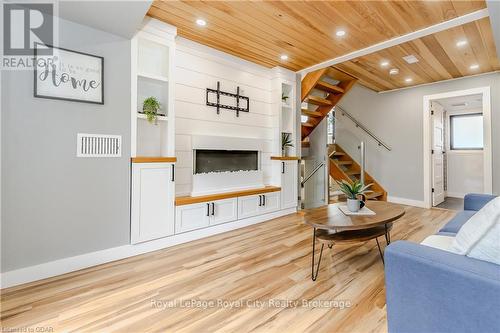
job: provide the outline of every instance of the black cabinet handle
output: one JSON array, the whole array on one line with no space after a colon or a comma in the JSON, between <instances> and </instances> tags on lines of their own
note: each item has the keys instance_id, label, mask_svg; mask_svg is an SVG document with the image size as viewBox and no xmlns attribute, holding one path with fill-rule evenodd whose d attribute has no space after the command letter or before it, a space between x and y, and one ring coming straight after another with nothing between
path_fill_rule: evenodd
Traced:
<instances>
[{"instance_id":1,"label":"black cabinet handle","mask_svg":"<svg viewBox=\"0 0 500 333\"><path fill-rule=\"evenodd\" d=\"M262 206L262 195L259 195L259 206Z\"/></svg>"},{"instance_id":2,"label":"black cabinet handle","mask_svg":"<svg viewBox=\"0 0 500 333\"><path fill-rule=\"evenodd\" d=\"M212 204L212 215L215 215L215 206L214 202L210 203Z\"/></svg>"},{"instance_id":3,"label":"black cabinet handle","mask_svg":"<svg viewBox=\"0 0 500 333\"><path fill-rule=\"evenodd\" d=\"M175 180L175 166L173 163L172 166L171 181L174 182Z\"/></svg>"},{"instance_id":4,"label":"black cabinet handle","mask_svg":"<svg viewBox=\"0 0 500 333\"><path fill-rule=\"evenodd\" d=\"M282 162L282 174L286 173L285 172L285 162Z\"/></svg>"},{"instance_id":5,"label":"black cabinet handle","mask_svg":"<svg viewBox=\"0 0 500 333\"><path fill-rule=\"evenodd\" d=\"M207 215L205 216L210 216L210 205L211 204L207 203Z\"/></svg>"},{"instance_id":6,"label":"black cabinet handle","mask_svg":"<svg viewBox=\"0 0 500 333\"><path fill-rule=\"evenodd\" d=\"M263 206L267 205L266 204L266 196L265 195L261 196L263 197Z\"/></svg>"}]
</instances>

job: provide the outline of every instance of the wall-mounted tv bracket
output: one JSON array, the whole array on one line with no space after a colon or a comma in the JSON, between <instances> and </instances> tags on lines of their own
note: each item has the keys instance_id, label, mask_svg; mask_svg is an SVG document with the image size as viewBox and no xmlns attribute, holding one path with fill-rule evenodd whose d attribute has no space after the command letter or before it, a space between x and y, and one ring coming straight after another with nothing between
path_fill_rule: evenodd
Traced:
<instances>
[{"instance_id":1,"label":"wall-mounted tv bracket","mask_svg":"<svg viewBox=\"0 0 500 333\"><path fill-rule=\"evenodd\" d=\"M236 116L239 117L239 112L249 112L249 98L245 96L240 96L240 89L238 86L236 94L225 92L220 90L220 83L218 80L217 85L217 89L213 89L209 88L206 89L206 106L212 106L217 108L217 114L219 114L221 108L224 109L232 110L236 111ZM229 105L225 105L220 103L220 95L232 97L236 99L236 106ZM216 94L216 103L210 102L209 97L210 94ZM243 100L247 107L240 107L240 100Z\"/></svg>"}]
</instances>

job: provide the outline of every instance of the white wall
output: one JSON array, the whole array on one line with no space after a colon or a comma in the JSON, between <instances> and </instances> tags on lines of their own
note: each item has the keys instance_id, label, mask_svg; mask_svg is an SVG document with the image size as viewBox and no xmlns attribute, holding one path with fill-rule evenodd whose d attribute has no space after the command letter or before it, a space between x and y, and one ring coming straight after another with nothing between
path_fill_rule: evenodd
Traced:
<instances>
[{"instance_id":1,"label":"white wall","mask_svg":"<svg viewBox=\"0 0 500 333\"><path fill-rule=\"evenodd\" d=\"M367 142L367 171L378 180L388 192L389 196L413 200L421 202L424 200L423 161L423 96L428 95L487 86L491 87L492 148L493 170L493 193L500 193L500 116L500 73L489 74L454 80L380 94L358 85L353 88L342 100L340 104L356 118L360 120L369 129L392 147L391 153L386 151L375 143L359 129L351 128L353 135L363 139ZM341 146L347 144L341 140L350 140L340 135L337 137ZM359 152L347 150L354 158Z\"/></svg>"},{"instance_id":2,"label":"white wall","mask_svg":"<svg viewBox=\"0 0 500 333\"><path fill-rule=\"evenodd\" d=\"M478 113L482 113L482 109L468 109L470 110L452 111L446 111L446 144L447 180L447 196L463 198L466 193L483 193L484 189L484 155L482 150L450 150L450 115Z\"/></svg>"},{"instance_id":3,"label":"white wall","mask_svg":"<svg viewBox=\"0 0 500 333\"><path fill-rule=\"evenodd\" d=\"M191 139L193 135L228 136L232 137L261 139L266 141L265 148L262 154L262 166L264 173L264 180L266 184L271 182L271 165L270 157L273 152L273 140L275 136L277 115L273 114L271 103L271 70L251 63L182 38L177 38L177 51L175 59L175 78L176 82L175 91L175 105L176 155L178 159L176 179L176 195L186 195L190 194L192 183L192 169L193 161ZM238 85L242 94L250 98L249 113L242 112L238 118L234 111L222 109L218 116L214 107L206 106L206 87L215 88L218 80L221 84L221 90L235 93Z\"/></svg>"}]
</instances>

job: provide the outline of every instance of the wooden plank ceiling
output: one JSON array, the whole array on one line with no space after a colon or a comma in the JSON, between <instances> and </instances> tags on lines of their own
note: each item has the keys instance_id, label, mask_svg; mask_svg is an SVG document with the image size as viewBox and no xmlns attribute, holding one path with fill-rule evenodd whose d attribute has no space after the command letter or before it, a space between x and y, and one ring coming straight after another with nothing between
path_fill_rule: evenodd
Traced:
<instances>
[{"instance_id":1,"label":"wooden plank ceiling","mask_svg":"<svg viewBox=\"0 0 500 333\"><path fill-rule=\"evenodd\" d=\"M441 1L401 1L154 1L147 15L176 26L180 36L268 67L280 66L296 71L395 37L403 35L487 7L484 1L445 0ZM359 78L360 82L369 88L379 91L499 69L489 19L478 21L341 64L338 67ZM397 65L401 72L398 76L388 77L388 68L379 68L381 59L389 61L392 66ZM413 53L421 61L414 65L407 65L400 57ZM465 48L456 49L456 40L464 35L469 42ZM481 64L479 69L471 73L469 66L473 63ZM203 28L194 23L200 18L208 22ZM336 36L337 30L343 30L347 33L341 37ZM403 81L411 75L414 80L410 83ZM289 56L287 60L279 59L282 54Z\"/></svg>"},{"instance_id":2,"label":"wooden plank ceiling","mask_svg":"<svg viewBox=\"0 0 500 333\"><path fill-rule=\"evenodd\" d=\"M500 63L497 56L489 18L486 18L447 30L396 46L334 66L358 78L361 84L376 91L383 91L477 74L500 70ZM409 64L402 58L409 55L413 55L418 59L417 63ZM399 74L393 76L388 72L393 68L399 69ZM466 41L465 45L457 46L458 41ZM385 62L389 64L385 66L381 66Z\"/></svg>"}]
</instances>

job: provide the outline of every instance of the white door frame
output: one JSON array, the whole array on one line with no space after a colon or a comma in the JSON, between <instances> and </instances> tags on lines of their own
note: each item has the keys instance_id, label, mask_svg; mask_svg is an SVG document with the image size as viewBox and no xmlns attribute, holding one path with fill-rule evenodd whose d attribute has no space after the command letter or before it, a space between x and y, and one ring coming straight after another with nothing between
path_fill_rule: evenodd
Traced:
<instances>
[{"instance_id":1,"label":"white door frame","mask_svg":"<svg viewBox=\"0 0 500 333\"><path fill-rule=\"evenodd\" d=\"M453 97L464 96L478 94L482 94L483 121L484 129L483 127L484 147L483 151L484 165L484 193L488 194L492 194L492 161L491 138L491 107L490 86L476 88L429 95L423 96L423 158L424 180L424 203L426 208L432 208L432 182L431 163L432 161L431 152L432 133L431 128L430 101L434 100Z\"/></svg>"}]
</instances>

